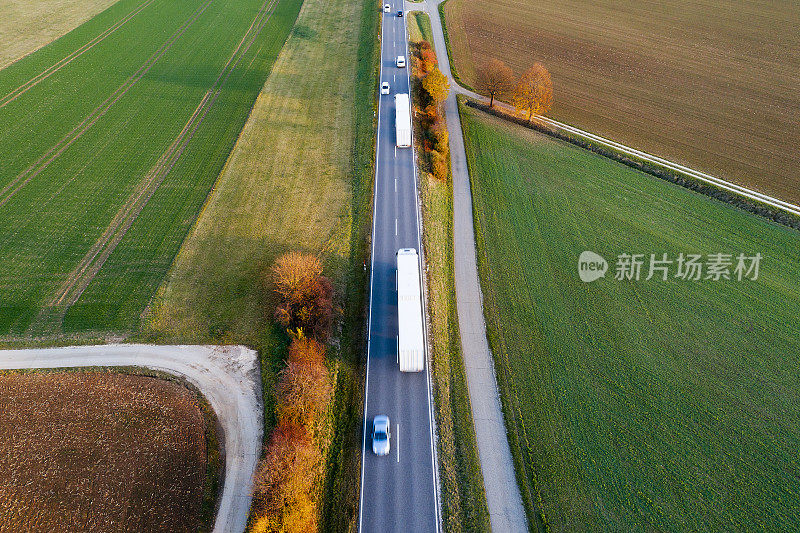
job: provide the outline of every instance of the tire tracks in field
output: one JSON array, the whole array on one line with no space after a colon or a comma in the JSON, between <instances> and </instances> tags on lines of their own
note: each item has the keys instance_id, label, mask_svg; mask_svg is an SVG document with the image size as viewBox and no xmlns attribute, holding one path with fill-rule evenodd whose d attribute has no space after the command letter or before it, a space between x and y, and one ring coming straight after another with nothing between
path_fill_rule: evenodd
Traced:
<instances>
[{"instance_id":1,"label":"tire tracks in field","mask_svg":"<svg viewBox=\"0 0 800 533\"><path fill-rule=\"evenodd\" d=\"M264 0L252 23L226 63L212 86L208 90L180 133L145 176L117 213L104 232L69 275L48 304L48 309L56 310L60 321L66 312L80 297L124 237L129 229L178 161L206 116L217 100L230 76L254 43L273 14L277 0Z\"/></svg>"},{"instance_id":2,"label":"tire tracks in field","mask_svg":"<svg viewBox=\"0 0 800 533\"><path fill-rule=\"evenodd\" d=\"M7 94L0 99L0 109L1 109L32 88L91 49L128 22L156 0L146 0L140 4L131 12L91 40L56 63Z\"/></svg>"},{"instance_id":3,"label":"tire tracks in field","mask_svg":"<svg viewBox=\"0 0 800 533\"><path fill-rule=\"evenodd\" d=\"M24 171L11 180L0 192L0 209L4 206L17 192L42 172L101 118L140 80L199 17L214 0L206 0L167 40L160 48L153 53L143 65L87 116L84 120L68 133L55 145Z\"/></svg>"}]
</instances>

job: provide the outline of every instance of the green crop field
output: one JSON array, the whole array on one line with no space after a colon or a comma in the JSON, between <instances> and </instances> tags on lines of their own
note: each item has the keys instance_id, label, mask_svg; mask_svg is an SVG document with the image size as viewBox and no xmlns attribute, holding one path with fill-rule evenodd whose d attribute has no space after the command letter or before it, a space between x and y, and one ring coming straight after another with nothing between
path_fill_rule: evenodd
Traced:
<instances>
[{"instance_id":1,"label":"green crop field","mask_svg":"<svg viewBox=\"0 0 800 533\"><path fill-rule=\"evenodd\" d=\"M224 164L263 83L297 16L302 0L123 0L48 46L0 71L0 268L0 334L7 339L48 337L62 333L134 330Z\"/></svg>"},{"instance_id":2,"label":"green crop field","mask_svg":"<svg viewBox=\"0 0 800 533\"><path fill-rule=\"evenodd\" d=\"M800 466L796 455L800 442L800 411L798 318L800 314L800 234L585 151L469 109L462 110L475 205L480 265L487 321L519 477L531 519L539 508L553 531L787 531L800 529ZM646 281L647 261L640 280L615 280L617 256L624 253L660 254L762 254L758 279L688 280L656 277ZM606 277L584 284L578 276L578 256L585 250L595 251L610 262Z\"/></svg>"}]
</instances>

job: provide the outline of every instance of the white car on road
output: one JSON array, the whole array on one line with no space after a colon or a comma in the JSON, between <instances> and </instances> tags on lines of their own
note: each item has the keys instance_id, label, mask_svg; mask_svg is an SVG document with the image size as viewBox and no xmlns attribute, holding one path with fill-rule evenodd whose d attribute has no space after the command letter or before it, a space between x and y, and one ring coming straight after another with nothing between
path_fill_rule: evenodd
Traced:
<instances>
[{"instance_id":1,"label":"white car on road","mask_svg":"<svg viewBox=\"0 0 800 533\"><path fill-rule=\"evenodd\" d=\"M404 56L401 55L396 57L396 66L399 68L404 68L406 65L406 61Z\"/></svg>"},{"instance_id":2,"label":"white car on road","mask_svg":"<svg viewBox=\"0 0 800 533\"><path fill-rule=\"evenodd\" d=\"M381 91L380 89L381 94L386 95L390 94L390 86L388 82L383 82L381 85Z\"/></svg>"},{"instance_id":3,"label":"white car on road","mask_svg":"<svg viewBox=\"0 0 800 533\"><path fill-rule=\"evenodd\" d=\"M384 11L385 13L389 13L391 11L391 7L390 4L385 4L384 7Z\"/></svg>"},{"instance_id":4,"label":"white car on road","mask_svg":"<svg viewBox=\"0 0 800 533\"><path fill-rule=\"evenodd\" d=\"M390 421L388 416L384 415L378 415L374 417L372 438L373 442L372 447L375 454L379 456L384 456L390 454Z\"/></svg>"}]
</instances>

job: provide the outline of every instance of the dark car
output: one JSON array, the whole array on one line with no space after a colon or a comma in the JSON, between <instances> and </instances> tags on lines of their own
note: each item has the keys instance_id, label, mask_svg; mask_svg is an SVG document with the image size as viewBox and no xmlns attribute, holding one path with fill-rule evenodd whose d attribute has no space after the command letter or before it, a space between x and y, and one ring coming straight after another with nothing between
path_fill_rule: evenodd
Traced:
<instances>
[{"instance_id":1,"label":"dark car","mask_svg":"<svg viewBox=\"0 0 800 533\"><path fill-rule=\"evenodd\" d=\"M403 12L404 11L400 10L397 13L398 18L403 16Z\"/></svg>"}]
</instances>

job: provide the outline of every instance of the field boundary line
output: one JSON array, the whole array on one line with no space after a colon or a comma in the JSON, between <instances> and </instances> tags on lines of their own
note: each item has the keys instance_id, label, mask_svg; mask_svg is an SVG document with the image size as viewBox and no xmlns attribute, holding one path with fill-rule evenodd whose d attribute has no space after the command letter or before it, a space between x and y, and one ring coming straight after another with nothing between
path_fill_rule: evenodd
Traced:
<instances>
[{"instance_id":1,"label":"field boundary line","mask_svg":"<svg viewBox=\"0 0 800 533\"><path fill-rule=\"evenodd\" d=\"M18 175L0 191L0 208L4 206L17 192L42 172L88 130L143 77L144 77L155 64L211 4L214 0L206 0L201 6L196 9L192 16L172 34L162 46L152 54L144 64L132 75L110 96L90 113L86 118L27 169Z\"/></svg>"},{"instance_id":2,"label":"field boundary line","mask_svg":"<svg viewBox=\"0 0 800 533\"><path fill-rule=\"evenodd\" d=\"M0 109L1 109L38 84L85 53L132 19L139 13L156 0L146 0L131 12L100 34L53 65L49 67L36 76L32 78L0 99Z\"/></svg>"},{"instance_id":3,"label":"field boundary line","mask_svg":"<svg viewBox=\"0 0 800 533\"><path fill-rule=\"evenodd\" d=\"M535 128L538 124L543 132L552 136L560 137L569 142L571 136L588 145L597 144L612 154L596 152L589 146L579 145L583 148L591 150L613 159L614 155L628 157L667 171L681 178L687 178L700 185L710 186L748 202L753 202L795 217L800 217L800 206L715 176L640 150L561 122L542 116L535 116L529 124L516 115L513 108L507 103L497 100L498 108L489 108L484 102L487 98L470 90L455 82L456 91L476 101L474 105L466 104L510 122L529 128ZM746 210L760 216L766 215L750 209ZM655 173L635 167L651 175ZM778 222L774 217L767 215L766 217ZM695 191L710 197L702 191ZM684 186L681 182L676 184Z\"/></svg>"},{"instance_id":4,"label":"field boundary line","mask_svg":"<svg viewBox=\"0 0 800 533\"><path fill-rule=\"evenodd\" d=\"M51 301L49 307L59 307L62 314L77 301L113 252L161 184L180 158L207 114L211 109L221 93L226 81L248 51L272 16L277 0L264 0L252 23L224 66L212 87L208 89L203 98L177 137L145 176L136 189L127 200L105 231L67 278Z\"/></svg>"}]
</instances>

